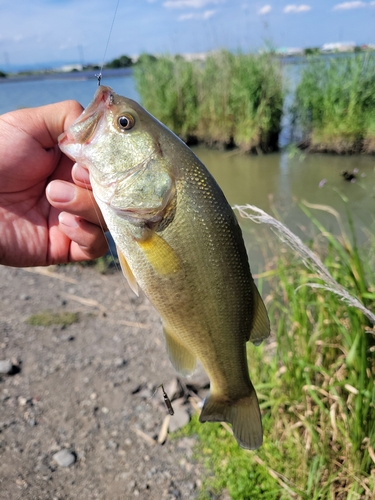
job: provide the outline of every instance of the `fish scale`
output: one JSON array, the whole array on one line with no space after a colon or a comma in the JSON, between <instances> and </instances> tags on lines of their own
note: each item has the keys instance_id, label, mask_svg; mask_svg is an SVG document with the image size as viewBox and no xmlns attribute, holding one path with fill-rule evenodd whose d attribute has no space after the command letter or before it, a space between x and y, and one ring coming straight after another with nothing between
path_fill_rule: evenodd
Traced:
<instances>
[{"instance_id":1,"label":"fish scale","mask_svg":"<svg viewBox=\"0 0 375 500\"><path fill-rule=\"evenodd\" d=\"M194 369L198 358L210 378L211 387L200 416L201 421L226 421L232 424L234 434L241 447L252 449L259 447L263 441L260 411L255 391L249 376L245 344L249 340L258 343L269 335L269 323L265 307L253 281L240 228L233 212L220 188L207 169L184 143L136 102L116 94L108 87L101 86L85 111L60 139L60 148L77 162L88 168L94 195L118 248L123 271L134 291L140 286L161 316L163 324L168 354L176 370L184 375L189 375Z\"/></svg>"}]
</instances>

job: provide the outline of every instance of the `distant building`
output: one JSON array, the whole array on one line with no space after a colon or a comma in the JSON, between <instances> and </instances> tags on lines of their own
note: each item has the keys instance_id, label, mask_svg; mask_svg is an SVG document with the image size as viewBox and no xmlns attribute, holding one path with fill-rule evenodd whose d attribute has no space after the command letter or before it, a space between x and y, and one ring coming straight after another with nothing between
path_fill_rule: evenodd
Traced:
<instances>
[{"instance_id":1,"label":"distant building","mask_svg":"<svg viewBox=\"0 0 375 500\"><path fill-rule=\"evenodd\" d=\"M323 45L321 51L326 53L333 52L350 52L355 50L356 44L353 42L338 42L334 43L327 43Z\"/></svg>"},{"instance_id":2,"label":"distant building","mask_svg":"<svg viewBox=\"0 0 375 500\"><path fill-rule=\"evenodd\" d=\"M56 69L58 71L64 72L81 71L83 70L83 65L81 64L67 64L69 65L65 65Z\"/></svg>"}]
</instances>

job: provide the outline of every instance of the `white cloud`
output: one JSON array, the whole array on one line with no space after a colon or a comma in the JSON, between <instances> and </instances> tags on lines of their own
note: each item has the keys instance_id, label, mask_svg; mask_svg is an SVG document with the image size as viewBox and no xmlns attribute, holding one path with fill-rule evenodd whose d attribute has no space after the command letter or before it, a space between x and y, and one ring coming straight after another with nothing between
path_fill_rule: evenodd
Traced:
<instances>
[{"instance_id":1,"label":"white cloud","mask_svg":"<svg viewBox=\"0 0 375 500\"><path fill-rule=\"evenodd\" d=\"M284 9L284 13L297 13L306 12L311 10L311 6L305 4L297 5L293 4L289 4L291 5L287 5Z\"/></svg>"},{"instance_id":2,"label":"white cloud","mask_svg":"<svg viewBox=\"0 0 375 500\"><path fill-rule=\"evenodd\" d=\"M201 13L191 13L183 14L177 19L180 21L193 20L191 19L200 20L207 20L209 19L216 14L217 10L207 10Z\"/></svg>"},{"instance_id":3,"label":"white cloud","mask_svg":"<svg viewBox=\"0 0 375 500\"><path fill-rule=\"evenodd\" d=\"M349 2L345 2L335 5L333 8L333 10L347 10L365 7L366 5L366 3L362 1L347 1ZM375 4L375 2L370 2L370 6L371 5Z\"/></svg>"},{"instance_id":4,"label":"white cloud","mask_svg":"<svg viewBox=\"0 0 375 500\"><path fill-rule=\"evenodd\" d=\"M175 8L179 9L188 8L195 8L197 9L202 8L209 4L218 4L223 3L226 1L224 0L168 0L163 3L163 7L170 8Z\"/></svg>"},{"instance_id":5,"label":"white cloud","mask_svg":"<svg viewBox=\"0 0 375 500\"><path fill-rule=\"evenodd\" d=\"M271 5L266 5L264 6L258 10L258 14L260 15L264 15L270 12L272 9Z\"/></svg>"},{"instance_id":6,"label":"white cloud","mask_svg":"<svg viewBox=\"0 0 375 500\"><path fill-rule=\"evenodd\" d=\"M208 10L203 13L203 19L208 19L212 17L217 11L215 10Z\"/></svg>"}]
</instances>

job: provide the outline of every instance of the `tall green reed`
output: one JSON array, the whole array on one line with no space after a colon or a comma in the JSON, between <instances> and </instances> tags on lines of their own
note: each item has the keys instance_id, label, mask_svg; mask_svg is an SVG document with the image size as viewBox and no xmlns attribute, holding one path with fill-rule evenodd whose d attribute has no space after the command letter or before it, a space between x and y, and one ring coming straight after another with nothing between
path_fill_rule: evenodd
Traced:
<instances>
[{"instance_id":1,"label":"tall green reed","mask_svg":"<svg viewBox=\"0 0 375 500\"><path fill-rule=\"evenodd\" d=\"M148 58L134 68L134 75L139 93L143 104L149 111L184 140L189 140L195 133L198 120L197 111L197 90L195 82L197 68L180 57L165 57L156 59Z\"/></svg>"},{"instance_id":2,"label":"tall green reed","mask_svg":"<svg viewBox=\"0 0 375 500\"><path fill-rule=\"evenodd\" d=\"M212 145L227 146L235 145L246 151L267 151L277 149L283 101L283 96L280 67L277 61L267 54L257 56L239 53L233 54L227 51L219 51L209 55L205 62L188 62L179 57L164 56L135 68L135 77L142 102L148 110L185 140L198 140Z\"/></svg>"},{"instance_id":3,"label":"tall green reed","mask_svg":"<svg viewBox=\"0 0 375 500\"><path fill-rule=\"evenodd\" d=\"M310 59L303 71L301 80L297 88L293 110L294 120L303 131L304 141L312 150L342 153L351 153L360 152L375 153L375 59L373 55L367 54L349 57L325 58Z\"/></svg>"}]
</instances>

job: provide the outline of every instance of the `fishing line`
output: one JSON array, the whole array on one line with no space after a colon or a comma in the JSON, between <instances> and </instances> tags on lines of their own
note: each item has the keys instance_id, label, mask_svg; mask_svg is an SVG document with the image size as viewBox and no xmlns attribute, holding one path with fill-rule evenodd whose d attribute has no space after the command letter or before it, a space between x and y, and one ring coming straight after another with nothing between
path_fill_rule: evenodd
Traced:
<instances>
[{"instance_id":1,"label":"fishing line","mask_svg":"<svg viewBox=\"0 0 375 500\"><path fill-rule=\"evenodd\" d=\"M120 0L117 0L117 2L109 33L102 61L99 74L94 76L96 76L98 80L98 86L100 86L101 85L102 73L104 65L106 54L108 49L109 43L111 36L117 12L119 6Z\"/></svg>"},{"instance_id":2,"label":"fishing line","mask_svg":"<svg viewBox=\"0 0 375 500\"><path fill-rule=\"evenodd\" d=\"M98 86L100 86L102 78L102 73L108 48L119 6L120 0L117 1L110 29L105 48L99 74L95 75L98 81ZM115 268L119 272L123 275L121 267L120 267L114 254L111 248L110 243L108 239L100 218L100 214L93 199L92 201L94 210L98 219L100 227L106 239L108 246L109 252L112 258ZM133 305L130 297L128 288L125 284L125 280L124 275L123 277L122 283L127 296L129 300L130 307L132 308L136 322L138 330L142 330L141 322L137 319L138 313L137 315L136 307ZM171 403L163 388L163 395L164 401L171 415L174 409L171 407ZM153 369L155 369L155 365L154 361L151 356L151 364ZM87 183L84 184L87 190L92 192ZM144 332L141 333L145 336Z\"/></svg>"}]
</instances>

